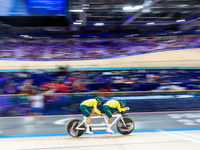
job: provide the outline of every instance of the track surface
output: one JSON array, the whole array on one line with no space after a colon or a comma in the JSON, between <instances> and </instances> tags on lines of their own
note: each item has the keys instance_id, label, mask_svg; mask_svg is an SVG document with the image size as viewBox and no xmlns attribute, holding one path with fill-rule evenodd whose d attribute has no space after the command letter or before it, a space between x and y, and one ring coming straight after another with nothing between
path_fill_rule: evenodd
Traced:
<instances>
[{"instance_id":1,"label":"track surface","mask_svg":"<svg viewBox=\"0 0 200 150\"><path fill-rule=\"evenodd\" d=\"M79 115L75 116L47 116L44 118L45 122L44 124L37 124L38 118L25 117L9 118L0 118L1 128L3 133L0 137L0 145L2 150L57 150L64 149L83 150L81 149L94 150L92 149L99 150L106 149L113 150L130 150L134 149L147 150L155 150L159 149L166 150L186 150L190 149L195 150L199 150L200 142L200 111L189 111L185 112L168 112L146 113L138 113L128 114L128 116L134 120L136 127L132 134L125 136L122 135L117 132L115 126L112 129L116 132L113 134L109 134L104 131L100 131L94 132L94 135L89 135L85 134L78 138L73 138L66 133L66 125L70 120L75 118L82 119L82 116ZM92 123L101 123L104 121L102 120L93 121Z\"/></svg>"}]
</instances>

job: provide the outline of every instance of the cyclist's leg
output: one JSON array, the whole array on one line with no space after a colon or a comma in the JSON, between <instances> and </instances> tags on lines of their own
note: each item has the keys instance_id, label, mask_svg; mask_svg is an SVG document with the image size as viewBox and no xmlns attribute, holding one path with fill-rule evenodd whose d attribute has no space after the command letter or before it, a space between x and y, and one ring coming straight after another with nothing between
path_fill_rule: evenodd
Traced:
<instances>
[{"instance_id":1,"label":"cyclist's leg","mask_svg":"<svg viewBox=\"0 0 200 150\"><path fill-rule=\"evenodd\" d=\"M90 116L87 117L86 115L87 119L87 125L90 125L91 121L92 114L93 116L95 113L94 109L92 108L94 107L87 107L87 110L90 112Z\"/></svg>"},{"instance_id":2,"label":"cyclist's leg","mask_svg":"<svg viewBox=\"0 0 200 150\"><path fill-rule=\"evenodd\" d=\"M95 109L94 111L93 107L88 107L88 111L90 112L90 116L93 116L95 113Z\"/></svg>"},{"instance_id":3,"label":"cyclist's leg","mask_svg":"<svg viewBox=\"0 0 200 150\"><path fill-rule=\"evenodd\" d=\"M90 116L90 111L86 105L80 105L80 109L85 116L88 117Z\"/></svg>"},{"instance_id":4,"label":"cyclist's leg","mask_svg":"<svg viewBox=\"0 0 200 150\"><path fill-rule=\"evenodd\" d=\"M112 108L110 108L110 109L112 113L112 115L116 114L117 113L116 109Z\"/></svg>"},{"instance_id":5,"label":"cyclist's leg","mask_svg":"<svg viewBox=\"0 0 200 150\"><path fill-rule=\"evenodd\" d=\"M112 110L109 106L105 105L102 107L102 108L105 113L109 119L108 122L110 125L112 122L112 117L113 119L112 114Z\"/></svg>"},{"instance_id":6,"label":"cyclist's leg","mask_svg":"<svg viewBox=\"0 0 200 150\"><path fill-rule=\"evenodd\" d=\"M107 129L106 131L110 133L114 133L111 129L112 123L112 119L113 119L112 115L112 111L109 106L105 105L102 107L102 108L105 113L108 117L109 118L108 122Z\"/></svg>"},{"instance_id":7,"label":"cyclist's leg","mask_svg":"<svg viewBox=\"0 0 200 150\"><path fill-rule=\"evenodd\" d=\"M80 109L87 118L86 131L86 133L92 134L92 132L90 132L90 128L89 125L90 127L91 117L91 111L92 111L90 107L88 107L85 105L80 105Z\"/></svg>"}]
</instances>

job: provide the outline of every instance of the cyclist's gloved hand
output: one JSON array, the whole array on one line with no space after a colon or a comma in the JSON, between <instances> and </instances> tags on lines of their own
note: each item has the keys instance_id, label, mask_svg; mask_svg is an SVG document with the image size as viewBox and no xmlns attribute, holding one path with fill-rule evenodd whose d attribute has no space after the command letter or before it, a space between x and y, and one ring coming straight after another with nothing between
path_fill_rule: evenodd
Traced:
<instances>
[{"instance_id":1,"label":"cyclist's gloved hand","mask_svg":"<svg viewBox=\"0 0 200 150\"><path fill-rule=\"evenodd\" d=\"M128 107L124 107L127 109L125 110L130 110L130 108Z\"/></svg>"}]
</instances>

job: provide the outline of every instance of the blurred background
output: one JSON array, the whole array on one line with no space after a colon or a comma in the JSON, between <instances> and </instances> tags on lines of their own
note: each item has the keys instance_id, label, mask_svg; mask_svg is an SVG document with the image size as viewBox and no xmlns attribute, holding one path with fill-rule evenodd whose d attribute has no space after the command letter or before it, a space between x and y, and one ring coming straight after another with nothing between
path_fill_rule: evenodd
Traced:
<instances>
[{"instance_id":1,"label":"blurred background","mask_svg":"<svg viewBox=\"0 0 200 150\"><path fill-rule=\"evenodd\" d=\"M98 95L104 97L105 100L114 99L123 99L127 100L127 106L131 107L130 112L147 111L190 110L198 110L200 106L199 100L200 96L200 28L199 24L200 20L200 0L194 0L94 0L6 0L1 0L0 7L0 98L0 116L26 116L30 115L31 109L30 95L32 95L32 91L37 90L39 95L44 95L44 102L43 115L53 115L80 114L79 105L82 101Z\"/></svg>"}]
</instances>

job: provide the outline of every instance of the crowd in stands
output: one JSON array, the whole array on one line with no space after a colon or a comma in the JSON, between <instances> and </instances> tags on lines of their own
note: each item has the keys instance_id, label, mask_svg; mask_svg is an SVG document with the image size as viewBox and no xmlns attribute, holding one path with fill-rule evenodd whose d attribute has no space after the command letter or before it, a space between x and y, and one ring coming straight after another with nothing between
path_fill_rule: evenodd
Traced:
<instances>
[{"instance_id":1,"label":"crowd in stands","mask_svg":"<svg viewBox=\"0 0 200 150\"><path fill-rule=\"evenodd\" d=\"M31 103L30 98L36 90L41 97L42 94L45 105L44 114L56 114L79 113L79 106L81 101L93 97L95 93L105 98L109 98L109 96L128 96L127 91L133 97L137 95L137 91L141 91L139 95L149 96L144 91L153 91L151 95L167 94L166 91L170 90L174 91L178 90L178 92L186 90L200 90L200 70L132 70L88 71L68 71L64 69L60 69L59 71L54 72L42 71L42 70L35 72L5 72L0 73L0 93L2 97L0 102L0 106L2 110L1 115L5 116L28 115L31 111L30 105ZM169 94L173 95L170 91Z\"/></svg>"},{"instance_id":2,"label":"crowd in stands","mask_svg":"<svg viewBox=\"0 0 200 150\"><path fill-rule=\"evenodd\" d=\"M190 70L137 70L115 71L64 71L52 72L43 71L37 72L25 72L5 73L1 73L1 83L1 94L29 94L31 90L36 88L41 90L41 92L46 93L65 93L88 92L105 92L128 91L142 91L165 90L187 90L200 89L200 71Z\"/></svg>"},{"instance_id":3,"label":"crowd in stands","mask_svg":"<svg viewBox=\"0 0 200 150\"><path fill-rule=\"evenodd\" d=\"M122 55L139 53L146 52L150 52L155 50L159 50L171 48L181 47L196 46L200 46L200 38L197 36L178 36L180 37L168 38L161 38L157 37L145 38L113 39L97 39L99 40L91 39L80 39L52 40L21 40L17 39L9 40L0 40L0 58L18 58L39 59L74 59L91 58L95 58L113 56L117 56Z\"/></svg>"}]
</instances>

